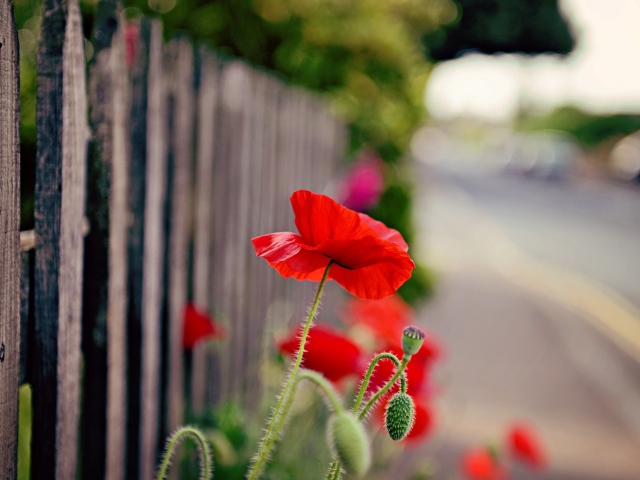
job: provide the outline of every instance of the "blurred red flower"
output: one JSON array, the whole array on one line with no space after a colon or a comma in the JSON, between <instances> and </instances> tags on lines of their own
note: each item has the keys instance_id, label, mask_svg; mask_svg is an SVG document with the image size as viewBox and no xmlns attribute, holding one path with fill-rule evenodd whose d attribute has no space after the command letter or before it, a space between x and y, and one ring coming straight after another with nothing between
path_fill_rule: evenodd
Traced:
<instances>
[{"instance_id":1,"label":"blurred red flower","mask_svg":"<svg viewBox=\"0 0 640 480\"><path fill-rule=\"evenodd\" d=\"M316 325L311 329L305 345L305 350L302 362L302 367L322 373L329 381L337 382L349 375L360 375L366 366L360 348L345 335L326 325ZM301 327L291 332L289 336L278 343L277 348L281 353L293 356L297 353L300 345L300 337L303 329Z\"/></svg>"},{"instance_id":2,"label":"blurred red flower","mask_svg":"<svg viewBox=\"0 0 640 480\"><path fill-rule=\"evenodd\" d=\"M193 304L190 303L185 307L183 319L183 348L186 350L192 350L196 343L207 338L224 338L226 332L223 326L214 322L206 313L197 309Z\"/></svg>"},{"instance_id":3,"label":"blurred red flower","mask_svg":"<svg viewBox=\"0 0 640 480\"><path fill-rule=\"evenodd\" d=\"M125 47L125 60L128 67L132 66L135 60L137 52L137 45L139 41L139 26L135 23L130 21L125 23L124 33Z\"/></svg>"},{"instance_id":4,"label":"blurred red flower","mask_svg":"<svg viewBox=\"0 0 640 480\"><path fill-rule=\"evenodd\" d=\"M263 235L252 239L256 255L263 258L285 278L293 277L299 280L320 281L329 261L333 261L328 278L337 281L341 286L354 295L364 299L379 299L393 294L410 276L415 265L407 253L408 247L398 232L391 229L363 214L359 214L340 205L328 197L304 190L298 190L290 197L295 216L295 222L300 235L289 232L282 232Z\"/></svg>"},{"instance_id":5,"label":"blurred red flower","mask_svg":"<svg viewBox=\"0 0 640 480\"><path fill-rule=\"evenodd\" d=\"M405 370L408 385L407 389L407 393L414 397L419 397L425 394L425 380L434 361L439 358L441 349L436 340L427 335L421 348L412 358ZM373 393L383 386L393 375L396 367L390 360L381 360L377 365L370 380L367 391ZM403 353L401 345L397 343L388 342L386 346L379 352L390 352L402 359ZM396 392L399 388L398 383L389 390L391 394Z\"/></svg>"},{"instance_id":6,"label":"blurred red flower","mask_svg":"<svg viewBox=\"0 0 640 480\"><path fill-rule=\"evenodd\" d=\"M414 398L415 408L415 417L413 427L407 436L403 441L410 443L416 443L423 440L432 432L434 425L434 414L431 405L426 397Z\"/></svg>"},{"instance_id":7,"label":"blurred red flower","mask_svg":"<svg viewBox=\"0 0 640 480\"><path fill-rule=\"evenodd\" d=\"M346 304L341 313L341 318L346 324L353 325L357 324L365 326L375 334L378 339L386 343L391 342L401 342L403 329L410 324L413 318L413 310L399 296L395 295L379 300L364 300L353 298Z\"/></svg>"},{"instance_id":8,"label":"blurred red flower","mask_svg":"<svg viewBox=\"0 0 640 480\"><path fill-rule=\"evenodd\" d=\"M468 451L463 455L461 468L465 476L471 480L505 480L508 476L507 469L496 459L489 449L482 448Z\"/></svg>"},{"instance_id":9,"label":"blurred red flower","mask_svg":"<svg viewBox=\"0 0 640 480\"><path fill-rule=\"evenodd\" d=\"M341 204L350 209L360 212L376 206L379 201L384 189L384 178L382 172L382 162L374 152L366 152L366 157L355 162L342 183L338 197Z\"/></svg>"},{"instance_id":10,"label":"blurred red flower","mask_svg":"<svg viewBox=\"0 0 640 480\"><path fill-rule=\"evenodd\" d=\"M511 455L515 458L523 462L536 469L542 469L546 467L547 461L544 451L537 435L529 425L523 424L514 424L509 430L507 437L508 449Z\"/></svg>"}]
</instances>

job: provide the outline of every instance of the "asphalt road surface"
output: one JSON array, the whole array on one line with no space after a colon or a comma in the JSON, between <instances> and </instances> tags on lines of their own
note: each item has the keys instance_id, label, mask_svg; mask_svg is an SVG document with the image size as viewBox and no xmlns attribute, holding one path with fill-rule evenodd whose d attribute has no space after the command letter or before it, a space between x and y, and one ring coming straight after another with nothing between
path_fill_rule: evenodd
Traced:
<instances>
[{"instance_id":1,"label":"asphalt road surface","mask_svg":"<svg viewBox=\"0 0 640 480\"><path fill-rule=\"evenodd\" d=\"M438 293L420 312L420 323L442 341L446 354L435 374L437 389L438 433L425 447L407 452L411 461L396 461L388 477L412 479L409 472L430 465L436 467L436 479L460 479L458 463L463 450L489 442L502 444L505 430L513 421L525 421L536 427L548 451L550 468L537 474L513 465L511 479L598 480L640 480L640 189L625 188L592 178L570 178L563 181L550 181L489 170L418 165L420 192L416 206L420 235L413 255L438 270Z\"/></svg>"}]
</instances>

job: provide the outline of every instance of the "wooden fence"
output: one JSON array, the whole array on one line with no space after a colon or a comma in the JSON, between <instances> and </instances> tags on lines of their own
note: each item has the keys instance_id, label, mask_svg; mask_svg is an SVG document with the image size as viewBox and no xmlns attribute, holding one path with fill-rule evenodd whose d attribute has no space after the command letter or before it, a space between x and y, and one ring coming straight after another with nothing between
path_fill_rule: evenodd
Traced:
<instances>
[{"instance_id":1,"label":"wooden fence","mask_svg":"<svg viewBox=\"0 0 640 480\"><path fill-rule=\"evenodd\" d=\"M183 422L187 401L194 412L202 412L207 404L232 399L255 412L260 392L260 366L273 329L301 319L312 294L312 285L283 280L253 253L250 239L255 235L294 228L288 197L298 188L322 191L332 177L344 146L345 129L315 98L239 61L222 62L206 47L195 48L186 37L163 44L161 23L147 17L125 25L114 0L100 1L92 39L94 54L87 72L78 0L44 0L38 56L36 201L34 232L19 232L19 80L17 35L11 0L0 0L0 479L16 478L19 384L31 382L33 403L32 478L152 479L164 435ZM189 300L227 324L228 336L215 353L203 345L186 358L181 344L183 308ZM185 357L190 365L185 376Z\"/></svg>"}]
</instances>

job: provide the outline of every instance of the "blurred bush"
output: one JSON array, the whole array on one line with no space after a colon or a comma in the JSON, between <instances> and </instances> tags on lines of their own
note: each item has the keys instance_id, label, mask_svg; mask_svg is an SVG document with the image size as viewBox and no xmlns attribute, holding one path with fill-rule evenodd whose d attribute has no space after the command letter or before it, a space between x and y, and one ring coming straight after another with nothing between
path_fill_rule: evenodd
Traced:
<instances>
[{"instance_id":1,"label":"blurred bush","mask_svg":"<svg viewBox=\"0 0 640 480\"><path fill-rule=\"evenodd\" d=\"M516 128L525 131L531 131L549 129L565 131L571 133L584 147L595 147L610 139L628 135L640 129L640 115L627 115L623 114L611 115L597 115L588 113L572 106L564 106L556 109L547 115L539 116L525 115L518 120Z\"/></svg>"}]
</instances>

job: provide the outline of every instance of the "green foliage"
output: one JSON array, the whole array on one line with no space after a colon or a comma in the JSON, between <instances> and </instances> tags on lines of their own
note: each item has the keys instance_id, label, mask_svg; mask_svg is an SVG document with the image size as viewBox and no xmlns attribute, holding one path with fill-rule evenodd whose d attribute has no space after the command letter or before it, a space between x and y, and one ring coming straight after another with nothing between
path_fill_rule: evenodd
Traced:
<instances>
[{"instance_id":1,"label":"green foliage","mask_svg":"<svg viewBox=\"0 0 640 480\"><path fill-rule=\"evenodd\" d=\"M278 73L285 81L326 94L336 112L344 116L357 134L357 143L367 143L371 148L397 152L383 157L396 161L408 145L412 132L424 115L422 96L430 68L421 51L420 37L423 32L455 18L456 10L451 0L435 0L428 2L417 0L353 0L342 2L315 0L183 0L128 0L125 5L142 12L161 13L167 36L186 29L195 39L207 41L224 54L244 58L253 64Z\"/></svg>"},{"instance_id":2,"label":"green foliage","mask_svg":"<svg viewBox=\"0 0 640 480\"><path fill-rule=\"evenodd\" d=\"M236 402L228 402L214 409L209 409L200 417L190 419L190 423L195 423L205 434L213 449L213 454L215 478L243 480L248 469L251 454L251 450L257 441L258 431L257 425L252 431L247 425L246 416ZM180 466L180 478L189 479L199 479L199 468L197 458L197 444L188 437L185 441L185 449Z\"/></svg>"},{"instance_id":3,"label":"green foliage","mask_svg":"<svg viewBox=\"0 0 640 480\"><path fill-rule=\"evenodd\" d=\"M609 139L627 135L640 129L640 115L595 115L587 113L573 106L564 106L556 109L546 116L526 116L520 119L517 129L528 131L548 129L565 131L574 135L579 142L586 147L594 147Z\"/></svg>"},{"instance_id":4,"label":"green foliage","mask_svg":"<svg viewBox=\"0 0 640 480\"><path fill-rule=\"evenodd\" d=\"M429 58L439 61L452 59L468 50L474 50L488 54L501 53L517 53L531 54L550 53L567 54L574 48L574 42L570 30L559 12L557 0L538 0L534 2L527 0L457 0L459 13L456 19L448 25L426 32L422 39Z\"/></svg>"},{"instance_id":5,"label":"green foliage","mask_svg":"<svg viewBox=\"0 0 640 480\"><path fill-rule=\"evenodd\" d=\"M408 304L413 305L433 294L435 281L436 279L433 271L422 265L417 264L410 279L402 285L398 291L398 293Z\"/></svg>"},{"instance_id":6,"label":"green foliage","mask_svg":"<svg viewBox=\"0 0 640 480\"><path fill-rule=\"evenodd\" d=\"M32 390L30 384L22 384L19 389L19 409L18 432L18 474L17 476L18 480L30 480L31 450L32 422Z\"/></svg>"}]
</instances>

